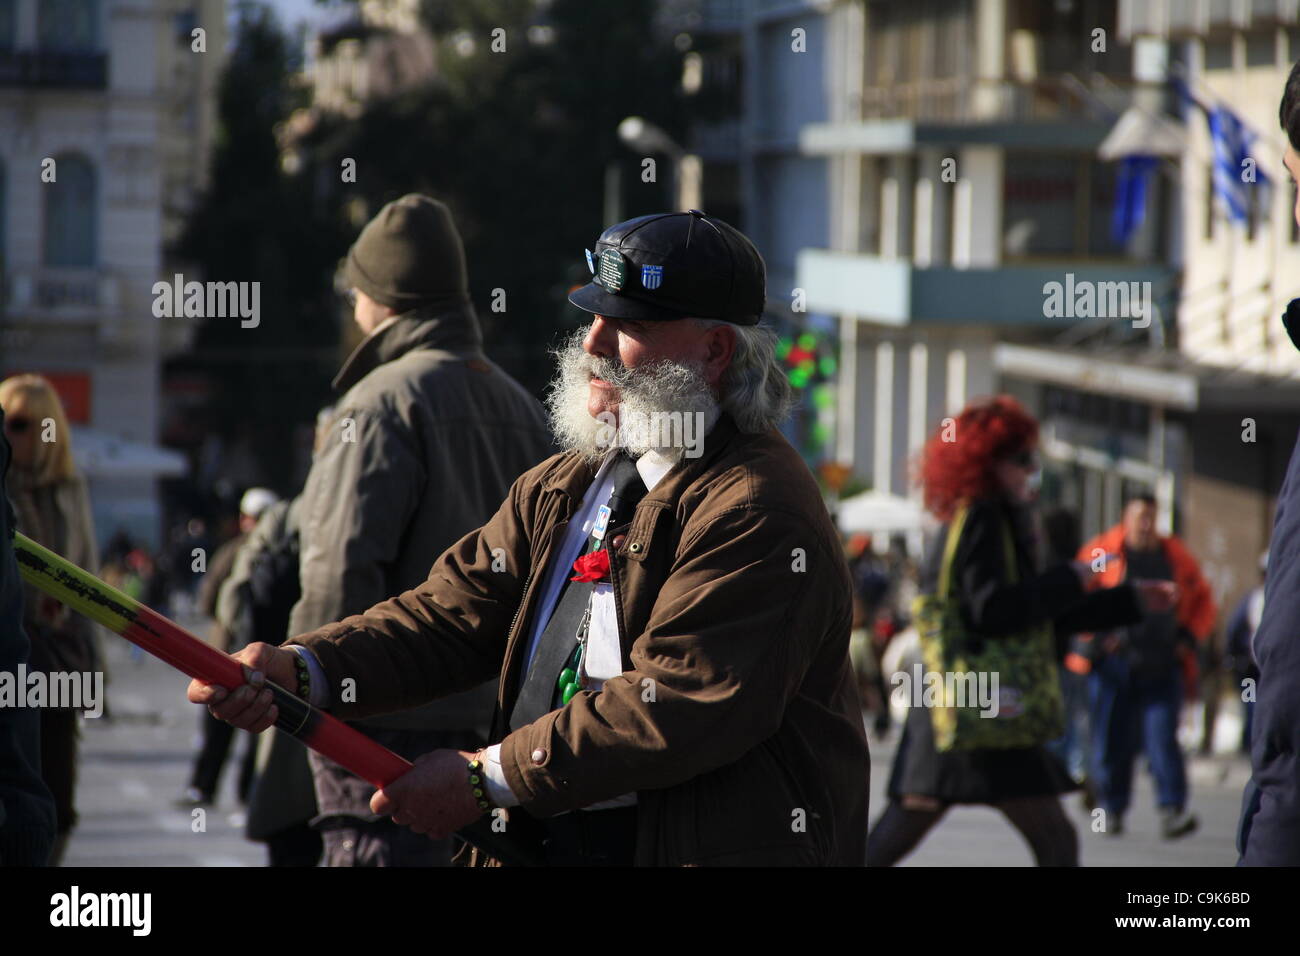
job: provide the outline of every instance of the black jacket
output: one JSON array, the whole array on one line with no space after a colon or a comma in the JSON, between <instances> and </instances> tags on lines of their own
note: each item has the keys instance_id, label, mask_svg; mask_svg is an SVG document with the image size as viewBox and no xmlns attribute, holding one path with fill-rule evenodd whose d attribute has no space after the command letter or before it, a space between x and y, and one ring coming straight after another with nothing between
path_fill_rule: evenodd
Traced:
<instances>
[{"instance_id":1,"label":"black jacket","mask_svg":"<svg viewBox=\"0 0 1300 956\"><path fill-rule=\"evenodd\" d=\"M1252 778L1245 797L1238 844L1241 865L1278 866L1300 866L1300 693L1296 693L1300 678L1300 445L1291 457L1284 483L1278 496L1266 579L1264 608L1253 646L1259 672L1252 732Z\"/></svg>"},{"instance_id":2,"label":"black jacket","mask_svg":"<svg viewBox=\"0 0 1300 956\"><path fill-rule=\"evenodd\" d=\"M32 708L0 707L0 866L45 865L55 836L55 813L53 800L40 775L40 712ZM12 547L15 514L3 490L11 452L3 433L4 414L0 409L0 672L16 675L18 664L28 662L30 646L22 625L22 586Z\"/></svg>"},{"instance_id":3,"label":"black jacket","mask_svg":"<svg viewBox=\"0 0 1300 956\"><path fill-rule=\"evenodd\" d=\"M1135 590L1129 585L1085 593L1072 566L1062 563L1041 572L1027 510L1002 500L981 500L971 504L954 562L957 583L964 619L973 633L992 638L1016 634L1033 625L1048 620L1054 624L1059 656L1063 657L1069 636L1080 631L1103 630L1135 622L1141 618L1141 607ZM921 590L931 594L936 586L948 527L932 543L921 577ZM1017 564L1014 584L1005 564L1003 525L1011 527Z\"/></svg>"},{"instance_id":4,"label":"black jacket","mask_svg":"<svg viewBox=\"0 0 1300 956\"><path fill-rule=\"evenodd\" d=\"M1049 621L1054 624L1058 655L1062 657L1070 635L1077 631L1115 627L1138 620L1142 610L1132 585L1085 593L1073 568L1061 563L1041 572L1029 511L1004 500L980 500L971 504L954 559L954 582L968 634L994 640L1020 633L1031 626ZM1059 795L1078 788L1061 763L1044 747L937 752L929 710L915 706L910 710L887 790L893 800L911 794L928 796L949 804L996 804L1005 800ZM950 523L930 542L919 581L923 593L935 593ZM1015 566L1014 582L1005 558L1004 527L1011 528Z\"/></svg>"}]
</instances>

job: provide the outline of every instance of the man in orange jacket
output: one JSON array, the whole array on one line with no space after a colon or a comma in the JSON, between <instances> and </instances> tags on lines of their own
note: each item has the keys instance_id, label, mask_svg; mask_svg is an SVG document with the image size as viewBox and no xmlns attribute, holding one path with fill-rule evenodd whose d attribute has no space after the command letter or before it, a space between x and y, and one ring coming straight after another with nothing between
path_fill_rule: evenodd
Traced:
<instances>
[{"instance_id":1,"label":"man in orange jacket","mask_svg":"<svg viewBox=\"0 0 1300 956\"><path fill-rule=\"evenodd\" d=\"M1143 494L1128 500L1120 523L1083 545L1077 558L1093 567L1096 587L1110 587L1130 577L1174 581L1179 593L1173 613L1146 613L1141 623L1079 642L1085 653L1071 653L1066 665L1075 670L1090 669L1090 712L1093 751L1092 770L1111 835L1123 833L1123 816L1130 802L1134 759L1141 748L1146 752L1156 784L1163 836L1172 839L1190 833L1197 827L1197 819L1186 811L1188 790L1184 759L1176 737L1185 681L1195 684L1197 645L1208 638L1218 615L1211 592L1194 558L1178 538L1158 536L1155 529L1156 504L1153 496Z\"/></svg>"}]
</instances>

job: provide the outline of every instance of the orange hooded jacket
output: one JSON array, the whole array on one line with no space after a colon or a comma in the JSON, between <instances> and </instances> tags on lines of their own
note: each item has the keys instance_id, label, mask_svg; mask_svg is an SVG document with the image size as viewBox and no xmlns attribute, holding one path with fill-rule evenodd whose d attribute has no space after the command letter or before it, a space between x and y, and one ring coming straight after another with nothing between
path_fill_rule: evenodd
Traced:
<instances>
[{"instance_id":1,"label":"orange hooded jacket","mask_svg":"<svg viewBox=\"0 0 1300 956\"><path fill-rule=\"evenodd\" d=\"M1178 537L1159 537L1178 589L1178 595L1175 613L1178 626L1190 633L1199 645L1209 638L1219 614L1209 585L1194 558ZM1124 533L1122 524L1117 524L1087 542L1079 550L1076 559L1089 565L1095 570L1090 588L1102 588L1116 586L1125 580L1127 565L1124 552ZM1197 656L1186 648L1180 648L1185 682L1190 696L1194 696L1198 675ZM1070 652L1066 660L1066 666L1077 673L1089 673L1091 661L1082 655ZM1098 570L1097 558L1102 555L1106 555ZM1091 640L1093 635L1080 635L1082 640Z\"/></svg>"}]
</instances>

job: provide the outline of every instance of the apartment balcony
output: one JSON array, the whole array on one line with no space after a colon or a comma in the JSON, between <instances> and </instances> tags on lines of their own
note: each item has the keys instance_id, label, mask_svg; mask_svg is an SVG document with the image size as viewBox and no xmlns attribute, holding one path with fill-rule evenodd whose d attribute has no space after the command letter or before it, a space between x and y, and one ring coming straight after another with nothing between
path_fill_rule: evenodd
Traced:
<instances>
[{"instance_id":1,"label":"apartment balcony","mask_svg":"<svg viewBox=\"0 0 1300 956\"><path fill-rule=\"evenodd\" d=\"M874 323L898 327L927 323L1063 328L1085 319L1106 319L1105 315L1076 315L1074 305L1082 300L1071 292L1093 283L1093 312L1102 313L1109 309L1131 313L1137 311L1128 286L1121 288L1115 284L1151 282L1150 287L1137 287L1139 293L1148 288L1157 303L1173 277L1170 269L1162 265L1014 264L994 268L916 267L911 261L806 248L797 256L795 286L804 290L807 310L835 315L850 314ZM1049 283L1058 283L1067 315L1058 315L1047 307Z\"/></svg>"},{"instance_id":2,"label":"apartment balcony","mask_svg":"<svg viewBox=\"0 0 1300 956\"><path fill-rule=\"evenodd\" d=\"M1096 149L1110 130L1116 117L1132 103L1133 87L1096 74L1086 79L1068 74L1027 81L975 81L968 77L933 79L863 89L851 102L863 118L855 121L807 124L800 132L800 150L809 155L908 153L920 146L983 145L1023 148Z\"/></svg>"},{"instance_id":3,"label":"apartment balcony","mask_svg":"<svg viewBox=\"0 0 1300 956\"><path fill-rule=\"evenodd\" d=\"M0 88L25 88L103 90L107 88L107 53L43 51L0 51Z\"/></svg>"}]
</instances>

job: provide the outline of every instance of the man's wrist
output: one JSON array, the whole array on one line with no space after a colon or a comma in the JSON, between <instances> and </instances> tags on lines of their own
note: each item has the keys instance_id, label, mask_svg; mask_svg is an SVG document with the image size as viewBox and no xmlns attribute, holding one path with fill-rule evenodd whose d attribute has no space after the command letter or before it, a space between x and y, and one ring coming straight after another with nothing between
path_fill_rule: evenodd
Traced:
<instances>
[{"instance_id":1,"label":"man's wrist","mask_svg":"<svg viewBox=\"0 0 1300 956\"><path fill-rule=\"evenodd\" d=\"M491 799L484 770L483 751L481 750L469 756L467 763L468 780L472 796L481 814L491 813L496 807L495 802Z\"/></svg>"},{"instance_id":2,"label":"man's wrist","mask_svg":"<svg viewBox=\"0 0 1300 956\"><path fill-rule=\"evenodd\" d=\"M502 768L500 755L501 747L498 743L482 750L483 772L489 796L495 806L502 807L518 806L520 802L509 785Z\"/></svg>"},{"instance_id":3,"label":"man's wrist","mask_svg":"<svg viewBox=\"0 0 1300 956\"><path fill-rule=\"evenodd\" d=\"M315 654L307 647L300 645L285 645L286 649L298 655L307 665L309 689L308 703L320 710L329 707L330 697L323 668Z\"/></svg>"}]
</instances>

